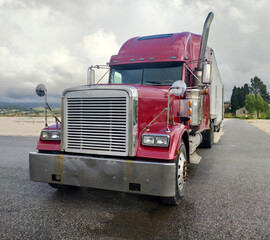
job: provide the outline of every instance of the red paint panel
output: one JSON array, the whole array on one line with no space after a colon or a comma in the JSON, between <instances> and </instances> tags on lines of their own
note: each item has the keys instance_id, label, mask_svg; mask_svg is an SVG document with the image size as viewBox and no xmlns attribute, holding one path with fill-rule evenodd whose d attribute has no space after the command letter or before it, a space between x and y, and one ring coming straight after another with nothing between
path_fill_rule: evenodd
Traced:
<instances>
[{"instance_id":1,"label":"red paint panel","mask_svg":"<svg viewBox=\"0 0 270 240\"><path fill-rule=\"evenodd\" d=\"M186 61L186 56L191 60L198 59L199 57L200 44L201 36L187 32L181 33L168 34L170 37L160 38L155 38L151 39L141 40L141 37L136 37L129 40L123 44L119 51L118 55L111 56L110 65L135 63L156 61L157 62L180 61Z\"/></svg>"},{"instance_id":2,"label":"red paint panel","mask_svg":"<svg viewBox=\"0 0 270 240\"><path fill-rule=\"evenodd\" d=\"M137 152L137 156L140 157L148 158L153 159L172 160L176 158L176 150L178 149L182 135L186 129L184 125L180 124L175 124L175 126L170 126L170 133L166 133L166 123L157 123L152 125L148 128L151 130L147 131L142 131L139 137L140 145ZM165 134L170 136L170 145L167 147L157 147L145 146L141 145L141 140L143 133L148 134Z\"/></svg>"}]
</instances>

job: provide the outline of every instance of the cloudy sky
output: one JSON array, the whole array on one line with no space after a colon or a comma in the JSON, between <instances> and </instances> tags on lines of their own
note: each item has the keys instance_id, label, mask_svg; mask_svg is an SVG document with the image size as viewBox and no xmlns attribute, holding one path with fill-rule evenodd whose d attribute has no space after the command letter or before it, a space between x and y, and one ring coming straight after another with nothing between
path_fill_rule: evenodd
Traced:
<instances>
[{"instance_id":1,"label":"cloudy sky","mask_svg":"<svg viewBox=\"0 0 270 240\"><path fill-rule=\"evenodd\" d=\"M42 83L47 86L49 94L48 101L55 102L60 101L61 94L64 89L73 86L86 84L86 72L89 65L103 64L109 61L111 55L116 54L123 43L131 37L165 33L189 31L194 33L201 34L204 21L209 12L213 11L215 15L210 32L208 45L214 49L220 72L225 88L225 100L230 99L232 89L234 85L241 86L245 83L250 83L250 79L257 75L267 86L270 91L270 46L270 13L269 15L270 1L265 0L143 0L36 0L0 0L0 102L24 102L41 101L35 94L35 88L38 83Z\"/></svg>"}]
</instances>

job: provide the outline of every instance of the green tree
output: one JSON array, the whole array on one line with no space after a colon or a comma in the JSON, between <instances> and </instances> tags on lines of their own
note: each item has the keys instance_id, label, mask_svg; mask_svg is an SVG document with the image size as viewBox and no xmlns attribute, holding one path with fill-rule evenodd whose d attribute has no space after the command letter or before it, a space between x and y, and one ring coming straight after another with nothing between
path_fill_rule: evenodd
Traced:
<instances>
[{"instance_id":1,"label":"green tree","mask_svg":"<svg viewBox=\"0 0 270 240\"><path fill-rule=\"evenodd\" d=\"M238 87L234 86L232 93L231 100L231 107L233 113L234 111L234 114L236 110L245 106L245 96L249 93L249 89L248 84L245 84L244 87Z\"/></svg>"},{"instance_id":2,"label":"green tree","mask_svg":"<svg viewBox=\"0 0 270 240\"><path fill-rule=\"evenodd\" d=\"M260 117L262 113L267 114L268 114L270 110L269 108L269 104L265 101L263 99L261 95L259 93L256 98L253 94L247 94L245 100L245 107L247 111L248 111L250 115L254 115L255 111L257 117Z\"/></svg>"},{"instance_id":3,"label":"green tree","mask_svg":"<svg viewBox=\"0 0 270 240\"><path fill-rule=\"evenodd\" d=\"M264 105L265 107L264 102L265 102L260 94L258 94L255 101L255 108L257 113L257 117L260 117L262 112L264 111Z\"/></svg>"},{"instance_id":4,"label":"green tree","mask_svg":"<svg viewBox=\"0 0 270 240\"><path fill-rule=\"evenodd\" d=\"M236 110L240 108L239 99L239 87L238 89L235 85L232 91L231 102L231 109L234 114Z\"/></svg>"},{"instance_id":5,"label":"green tree","mask_svg":"<svg viewBox=\"0 0 270 240\"><path fill-rule=\"evenodd\" d=\"M244 96L248 95L250 93L248 84L246 84L248 83L244 84L243 90L244 92Z\"/></svg>"},{"instance_id":6,"label":"green tree","mask_svg":"<svg viewBox=\"0 0 270 240\"><path fill-rule=\"evenodd\" d=\"M268 103L264 101L264 105L263 110L264 113L269 114L270 112L270 108Z\"/></svg>"},{"instance_id":7,"label":"green tree","mask_svg":"<svg viewBox=\"0 0 270 240\"><path fill-rule=\"evenodd\" d=\"M269 102L270 100L269 93L267 92L267 88L265 84L261 81L261 79L256 76L252 79L251 80L251 85L249 89L250 91L250 93L254 94L256 98L257 97L259 93L265 102L266 101Z\"/></svg>"},{"instance_id":8,"label":"green tree","mask_svg":"<svg viewBox=\"0 0 270 240\"><path fill-rule=\"evenodd\" d=\"M245 103L245 107L247 111L248 111L250 115L253 115L255 111L256 107L255 108L256 103L255 105L255 99L254 95L250 94L248 94L247 96L246 94Z\"/></svg>"},{"instance_id":9,"label":"green tree","mask_svg":"<svg viewBox=\"0 0 270 240\"><path fill-rule=\"evenodd\" d=\"M239 106L240 108L244 107L245 103L245 99L244 88L242 87L240 88L238 88L238 92Z\"/></svg>"}]
</instances>

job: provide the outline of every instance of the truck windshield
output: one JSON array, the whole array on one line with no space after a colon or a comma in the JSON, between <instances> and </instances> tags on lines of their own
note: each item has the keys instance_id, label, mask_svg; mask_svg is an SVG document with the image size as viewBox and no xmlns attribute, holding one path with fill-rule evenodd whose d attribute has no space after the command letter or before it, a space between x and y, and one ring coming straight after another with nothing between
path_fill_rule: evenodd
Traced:
<instances>
[{"instance_id":1,"label":"truck windshield","mask_svg":"<svg viewBox=\"0 0 270 240\"><path fill-rule=\"evenodd\" d=\"M165 86L169 86L173 84L177 80L182 80L182 74L183 64L180 62L163 62L161 63L154 63L134 64L114 66L111 69L110 79L110 83L115 84L141 84L146 85Z\"/></svg>"}]
</instances>

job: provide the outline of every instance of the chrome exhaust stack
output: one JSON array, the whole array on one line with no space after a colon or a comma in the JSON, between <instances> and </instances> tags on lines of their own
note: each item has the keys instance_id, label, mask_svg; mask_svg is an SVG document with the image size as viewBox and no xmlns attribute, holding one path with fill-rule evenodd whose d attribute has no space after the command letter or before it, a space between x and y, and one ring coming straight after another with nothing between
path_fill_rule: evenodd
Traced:
<instances>
[{"instance_id":1,"label":"chrome exhaust stack","mask_svg":"<svg viewBox=\"0 0 270 240\"><path fill-rule=\"evenodd\" d=\"M200 50L200 60L198 64L198 71L202 71L203 67L203 60L205 59L205 55L208 39L210 27L212 21L214 17L214 16L213 12L210 12L207 17L204 24L203 31L201 39Z\"/></svg>"}]
</instances>

